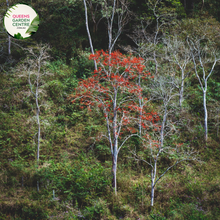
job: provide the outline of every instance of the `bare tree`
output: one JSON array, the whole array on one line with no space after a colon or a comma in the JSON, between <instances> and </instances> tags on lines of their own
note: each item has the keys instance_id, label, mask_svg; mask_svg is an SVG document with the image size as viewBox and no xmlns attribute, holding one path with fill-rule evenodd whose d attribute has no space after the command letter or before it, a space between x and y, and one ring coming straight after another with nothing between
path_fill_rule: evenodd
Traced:
<instances>
[{"instance_id":1,"label":"bare tree","mask_svg":"<svg viewBox=\"0 0 220 220\"><path fill-rule=\"evenodd\" d=\"M100 6L99 1L89 0L86 1L86 2L90 10L91 16L93 23L93 32L96 32L98 28L98 26L100 22L103 18L101 15L101 17L97 19L97 12L99 12Z\"/></svg>"},{"instance_id":2,"label":"bare tree","mask_svg":"<svg viewBox=\"0 0 220 220\"><path fill-rule=\"evenodd\" d=\"M208 138L208 113L207 109L206 98L208 86L208 80L212 73L216 64L220 59L219 53L213 46L213 45L204 38L200 38L199 40L193 40L189 38L187 38L187 42L190 48L191 56L193 61L195 73L198 79L201 88L203 92L203 97L204 117L205 137L206 142ZM210 64L212 64L212 65L210 69Z\"/></svg>"},{"instance_id":3,"label":"bare tree","mask_svg":"<svg viewBox=\"0 0 220 220\"><path fill-rule=\"evenodd\" d=\"M38 128L37 137L37 166L39 166L40 154L41 131L40 114L40 108L41 106L39 102L40 102L40 97L42 93L43 92L41 88L43 84L43 78L44 76L49 74L49 73L43 70L43 66L47 63L46 62L49 58L48 52L50 49L49 45L44 45L40 44L33 48L33 47L24 49L27 51L27 57L26 59L20 68L22 74L18 76L23 77L28 77L28 83L30 87L30 91L33 96L35 100L36 108L36 119ZM39 182L37 182L37 191L39 191Z\"/></svg>"},{"instance_id":4,"label":"bare tree","mask_svg":"<svg viewBox=\"0 0 220 220\"><path fill-rule=\"evenodd\" d=\"M112 52L116 42L121 34L124 26L127 24L130 19L130 12L128 8L129 2L128 0L113 0L111 1L111 5L109 5L109 1L105 0L101 0L103 1L100 1L101 5L102 16L106 18L107 21L108 35L109 40L108 45L108 50L110 55ZM116 16L117 28L118 29L113 31L113 23L115 19Z\"/></svg>"},{"instance_id":5,"label":"bare tree","mask_svg":"<svg viewBox=\"0 0 220 220\"><path fill-rule=\"evenodd\" d=\"M88 4L92 13L92 19L95 25L96 25L96 30L98 24L102 18L105 18L107 22L108 38L108 50L110 55L112 52L116 42L121 34L124 27L128 22L130 19L130 13L131 13L128 8L129 4L129 0L113 0L109 1L105 0L99 0L89 1L83 0L85 9L86 23L87 31L90 43L90 47L92 48L92 43L91 37L89 32L88 21L87 4ZM97 23L95 17L95 13L97 9L97 7L101 7L101 10L102 16ZM116 22L117 26L116 30L114 30L114 22ZM95 10L93 14L92 8L95 8ZM94 4L96 5L93 7L93 3Z\"/></svg>"},{"instance_id":6,"label":"bare tree","mask_svg":"<svg viewBox=\"0 0 220 220\"><path fill-rule=\"evenodd\" d=\"M184 96L184 88L185 80L188 76L191 71L193 70L190 64L191 60L191 55L190 50L187 46L185 42L179 39L178 36L174 35L173 37L164 38L163 40L164 44L165 58L169 63L169 64L174 65L174 74L178 76L178 72L180 69L180 76L178 81L177 82L176 86L179 91L179 105L181 109Z\"/></svg>"},{"instance_id":7,"label":"bare tree","mask_svg":"<svg viewBox=\"0 0 220 220\"><path fill-rule=\"evenodd\" d=\"M163 26L170 24L170 20L174 19L174 13L166 11L166 13L162 11L159 5L161 2L161 0L156 0L152 2L148 2L148 5L152 12L152 19L147 18L139 21L141 24L135 28L135 30L132 35L128 35L134 42L138 48L136 49L132 49L128 47L121 47L129 52L134 52L145 59L145 66L149 61L154 63L154 72L157 76L159 67L162 63L161 62L164 58L163 50L161 50L159 44L163 42ZM138 96L140 109L143 109L143 106L149 101L144 101L142 97ZM139 121L139 133L140 137L142 128L141 126L142 120L142 113L140 110ZM141 80L142 76L139 74L137 84L143 87ZM155 26L152 28L153 24ZM151 32L148 31L151 29Z\"/></svg>"},{"instance_id":8,"label":"bare tree","mask_svg":"<svg viewBox=\"0 0 220 220\"><path fill-rule=\"evenodd\" d=\"M161 178L173 167L179 163L185 160L197 160L195 153L196 153L193 149L189 149L189 146L186 146L182 143L174 143L178 141L174 139L174 135L178 134L179 129L178 129L180 122L174 119L176 111L176 105L173 98L179 94L175 90L176 88L172 78L160 76L155 79L151 84L152 88L152 92L154 99L161 100L162 104L161 108L157 110L160 114L161 118L155 122L148 122L144 127L146 131L142 138L143 142L143 146L144 150L138 153L134 150L131 151L134 159L138 161L142 161L147 164L151 167L151 207L154 203L154 194L156 185ZM161 157L167 157L170 159L175 159L175 162L170 166L160 175L158 176L157 165Z\"/></svg>"},{"instance_id":9,"label":"bare tree","mask_svg":"<svg viewBox=\"0 0 220 220\"><path fill-rule=\"evenodd\" d=\"M161 62L164 58L164 52L160 47L160 43L163 43L164 33L163 29L167 26L171 25L175 17L175 15L173 11L167 11L169 10L164 11L160 5L162 1L160 0L156 0L154 1L149 1L148 4L149 8L152 12L152 15L150 20L149 17L148 17L140 19L140 25L139 25L133 29L135 29L133 33L134 34L128 35L134 42L138 48L133 50L140 56L143 57L146 61L146 63L150 62L154 64L154 70L151 70L151 72L154 71L155 75L157 75Z\"/></svg>"}]
</instances>

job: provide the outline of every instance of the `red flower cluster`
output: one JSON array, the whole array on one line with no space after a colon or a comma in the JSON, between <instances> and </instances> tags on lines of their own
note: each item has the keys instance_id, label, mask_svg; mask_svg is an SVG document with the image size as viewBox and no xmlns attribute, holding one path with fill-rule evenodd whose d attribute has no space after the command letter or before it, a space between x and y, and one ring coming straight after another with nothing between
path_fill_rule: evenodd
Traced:
<instances>
[{"instance_id":1,"label":"red flower cluster","mask_svg":"<svg viewBox=\"0 0 220 220\"><path fill-rule=\"evenodd\" d=\"M107 124L112 126L114 130L113 134L118 136L122 134L122 132L115 132L121 126L125 126L131 123L131 118L137 118L142 112L142 127L146 128L144 121L156 121L160 119L155 112L148 113L144 111L144 109L140 107L137 101L138 99L142 98L142 88L137 84L135 79L141 76L141 80L146 80L150 73L145 70L145 66L143 65L144 59L129 56L127 57L118 51L113 52L109 56L108 52L102 50L90 55L89 59L97 60L96 61L98 65L98 70L95 70L92 77L80 81L76 89L76 93L69 97L74 99L72 103L77 99L80 99L81 109L84 105L91 111L91 107L102 109ZM127 127L127 131L133 133L137 132L134 127Z\"/></svg>"}]
</instances>

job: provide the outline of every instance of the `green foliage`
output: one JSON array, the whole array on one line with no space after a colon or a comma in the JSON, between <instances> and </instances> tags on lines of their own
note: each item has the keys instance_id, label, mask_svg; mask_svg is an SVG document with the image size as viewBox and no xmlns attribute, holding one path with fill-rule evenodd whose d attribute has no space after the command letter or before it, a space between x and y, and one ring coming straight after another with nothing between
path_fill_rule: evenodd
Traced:
<instances>
[{"instance_id":1,"label":"green foliage","mask_svg":"<svg viewBox=\"0 0 220 220\"><path fill-rule=\"evenodd\" d=\"M76 71L76 77L79 79L84 79L92 75L91 74L91 73L94 69L94 63L93 61L88 59L90 54L90 52L88 48L84 51L77 50L75 47L75 56L70 59L71 61L71 66L73 66Z\"/></svg>"},{"instance_id":2,"label":"green foliage","mask_svg":"<svg viewBox=\"0 0 220 220\"><path fill-rule=\"evenodd\" d=\"M31 207L23 207L22 210L22 216L19 217L34 219L38 220L43 219L48 219L49 215L48 217L48 213L43 210L42 211L42 207L39 203L39 206Z\"/></svg>"},{"instance_id":3,"label":"green foliage","mask_svg":"<svg viewBox=\"0 0 220 220\"><path fill-rule=\"evenodd\" d=\"M102 218L105 218L110 215L110 210L106 207L108 206L107 202L99 198L98 200L94 201L94 202L93 206L87 207L86 208L83 213L85 218L90 219L95 219L93 220L97 219L98 220Z\"/></svg>"},{"instance_id":4,"label":"green foliage","mask_svg":"<svg viewBox=\"0 0 220 220\"><path fill-rule=\"evenodd\" d=\"M199 219L204 220L208 219L205 215L204 209L203 211L199 206L198 208L198 204L188 203L189 204L177 203L178 204L174 205L173 210L169 212L169 219L181 219L194 220Z\"/></svg>"},{"instance_id":5,"label":"green foliage","mask_svg":"<svg viewBox=\"0 0 220 220\"><path fill-rule=\"evenodd\" d=\"M78 84L79 79L89 77L94 69L94 63L87 58L90 52L88 39L85 27L84 7L82 2L73 0L65 1L37 1L23 0L14 2L30 4L38 13L41 21L40 28L30 39L23 41L12 41L11 47L12 55L8 57L8 37L1 23L0 30L0 75L0 192L0 219L116 219L220 219L219 200L220 195L219 182L219 141L216 137L216 128L210 131L210 138L206 144L203 140L203 113L202 92L199 86L197 78L193 75L187 79L188 86L185 91L185 104L179 117L184 120L184 127L175 139L193 147L200 152L201 158L207 163L200 165L186 162L172 169L160 182L155 191L155 205L152 211L150 204L150 169L146 164L129 159L129 147L134 147L138 150L142 150L139 138L132 138L127 144L126 148L121 149L118 164L118 193L117 198L112 195L110 179L111 175L111 162L110 149L106 141L95 139L106 129L100 116L99 112L89 112L80 109L78 103L72 105L67 98L74 90ZM219 23L209 15L213 15L219 20L219 1L205 1L202 10L202 1L194 0L194 14L189 15L190 9L188 4L186 11L191 18L187 18L183 6L179 0L167 0L161 2L157 7L159 14L174 15L182 20L175 20L170 27L166 26L163 33L175 34L183 40L188 36L203 36L205 33L209 41L219 46ZM39 170L36 172L36 125L34 105L35 101L28 92L27 79L19 78L21 71L15 64L22 61L25 57L21 47L33 46L35 41L51 42L53 61L48 62L44 70L52 74L44 78L47 83L43 86L44 96L42 96L41 115L42 134L41 141L41 158ZM107 39L105 19L101 19L98 26L93 21L91 15L92 7L89 11L89 25L95 48L105 48ZM217 66L208 82L207 104L210 112L219 106L219 66ZM131 1L130 9L143 21L153 21L146 33L153 33L155 21L152 11L148 6L149 1ZM133 27L139 25L134 18L126 27L127 33L133 33ZM127 45L136 46L123 34L123 40L119 38L120 45ZM163 168L172 163L171 159L166 160L162 157L158 169ZM148 105L150 110L160 108L160 101ZM0 11L0 20L6 10L6 2L0 1L3 10ZM149 61L148 71L155 72L155 62ZM96 22L102 17L98 6L96 16ZM157 51L162 52L164 47L163 43L158 44ZM165 67L161 67L161 74L170 74ZM36 191L36 183L38 179L40 184L40 192ZM151 94L150 88L144 92L146 96ZM173 17L166 16L165 21L170 21ZM168 144L172 145L174 141L170 140ZM53 189L56 194L53 200ZM209 113L209 121L213 119ZM78 154L82 151L88 154Z\"/></svg>"},{"instance_id":6,"label":"green foliage","mask_svg":"<svg viewBox=\"0 0 220 220\"><path fill-rule=\"evenodd\" d=\"M42 169L38 174L44 181L49 180L54 182L51 186L59 195L63 194L63 197L68 200L72 199L76 199L80 205L85 204L89 204L92 198L96 196L103 195L107 186L109 185L109 181L106 177L104 168L98 163L90 164L93 162L85 158L82 158L82 161L76 161L72 164L68 162L53 163L55 161L50 161L47 167Z\"/></svg>"},{"instance_id":7,"label":"green foliage","mask_svg":"<svg viewBox=\"0 0 220 220\"><path fill-rule=\"evenodd\" d=\"M150 219L159 220L165 220L168 218L166 218L160 215L162 214L159 213L157 214L150 214Z\"/></svg>"},{"instance_id":8,"label":"green foliage","mask_svg":"<svg viewBox=\"0 0 220 220\"><path fill-rule=\"evenodd\" d=\"M3 213L1 214L0 212L0 219L6 216L8 217L13 215L16 217L12 219L20 219L18 220L25 219L35 219L33 220L47 219L49 218L48 213L49 212L45 210L44 207L42 207L40 202L35 202L31 203L31 202L27 200L24 200L20 201L16 201L14 205L13 206L9 206L11 205L6 203L6 202L1 204L1 209L4 210L4 215Z\"/></svg>"}]
</instances>

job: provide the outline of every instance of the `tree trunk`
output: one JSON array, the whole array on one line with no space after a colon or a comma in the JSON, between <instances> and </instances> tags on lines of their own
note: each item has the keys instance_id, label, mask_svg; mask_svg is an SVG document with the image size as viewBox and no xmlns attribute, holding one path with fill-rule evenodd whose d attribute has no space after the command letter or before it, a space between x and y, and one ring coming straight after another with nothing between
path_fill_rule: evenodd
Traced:
<instances>
[{"instance_id":1,"label":"tree trunk","mask_svg":"<svg viewBox=\"0 0 220 220\"><path fill-rule=\"evenodd\" d=\"M141 108L139 118L139 134L141 138L142 126L142 100L139 96L139 107ZM142 87L141 86L141 78L139 73L138 86Z\"/></svg>"},{"instance_id":2,"label":"tree trunk","mask_svg":"<svg viewBox=\"0 0 220 220\"><path fill-rule=\"evenodd\" d=\"M39 84L40 70L41 66L41 62L39 60L38 65L38 69L37 82L36 87L35 98L37 111L36 118L37 116L38 132L38 138L37 153L37 170L39 167L39 159L40 143L40 137L41 133L40 126L40 120L39 116L40 112L40 107L38 102ZM37 181L37 192L39 192L39 181Z\"/></svg>"},{"instance_id":3,"label":"tree trunk","mask_svg":"<svg viewBox=\"0 0 220 220\"><path fill-rule=\"evenodd\" d=\"M9 34L8 36L8 54L10 57L11 53L11 38Z\"/></svg>"},{"instance_id":4,"label":"tree trunk","mask_svg":"<svg viewBox=\"0 0 220 220\"><path fill-rule=\"evenodd\" d=\"M161 144L160 142L161 145L160 148L164 147L163 146L164 136L164 132L166 120L167 114L167 106L165 106L165 110L163 118L163 120L161 128L161 136L160 134L161 138L160 136L161 140Z\"/></svg>"},{"instance_id":5,"label":"tree trunk","mask_svg":"<svg viewBox=\"0 0 220 220\"><path fill-rule=\"evenodd\" d=\"M39 111L38 101L36 97L37 111L37 117L38 131L38 139L37 154L37 170L39 167L39 158L40 144L40 122L39 115L40 109ZM39 192L39 181L37 181L37 192Z\"/></svg>"},{"instance_id":6,"label":"tree trunk","mask_svg":"<svg viewBox=\"0 0 220 220\"><path fill-rule=\"evenodd\" d=\"M91 51L94 56L94 51L91 37L88 24L88 16L87 11L86 0L84 0L85 13L86 25L87 32L89 40ZM94 62L95 70L97 70L97 64L95 59Z\"/></svg>"},{"instance_id":7,"label":"tree trunk","mask_svg":"<svg viewBox=\"0 0 220 220\"><path fill-rule=\"evenodd\" d=\"M117 184L116 180L117 166L117 155L113 155L112 158L112 172L113 176L112 183L112 187L115 192L115 195L117 195Z\"/></svg>"},{"instance_id":8,"label":"tree trunk","mask_svg":"<svg viewBox=\"0 0 220 220\"><path fill-rule=\"evenodd\" d=\"M111 18L109 23L108 21L108 28L109 42L108 48L109 50L109 55L110 55L113 49L113 45L114 47L112 40L112 33L113 23L115 11L116 4L116 0L114 0L113 5Z\"/></svg>"},{"instance_id":9,"label":"tree trunk","mask_svg":"<svg viewBox=\"0 0 220 220\"><path fill-rule=\"evenodd\" d=\"M154 197L155 185L156 171L157 167L156 166L156 160L154 163L154 167L152 168L151 177L152 178L151 181L151 206L153 206L154 202Z\"/></svg>"},{"instance_id":10,"label":"tree trunk","mask_svg":"<svg viewBox=\"0 0 220 220\"><path fill-rule=\"evenodd\" d=\"M156 52L154 50L154 54L155 68L155 75L157 75L158 69L158 65L156 57Z\"/></svg>"},{"instance_id":11,"label":"tree trunk","mask_svg":"<svg viewBox=\"0 0 220 220\"><path fill-rule=\"evenodd\" d=\"M151 206L153 206L154 202L154 190L155 190L154 186L152 186L151 189ZM153 185L153 183L151 184Z\"/></svg>"},{"instance_id":12,"label":"tree trunk","mask_svg":"<svg viewBox=\"0 0 220 220\"><path fill-rule=\"evenodd\" d=\"M205 130L205 141L207 141L208 137L208 123L207 125L208 118L208 114L206 104L206 91L203 91L203 97L204 111L204 116L205 114L204 118Z\"/></svg>"},{"instance_id":13,"label":"tree trunk","mask_svg":"<svg viewBox=\"0 0 220 220\"><path fill-rule=\"evenodd\" d=\"M180 92L179 96L180 94L179 99L179 105L181 109L182 107L183 98L184 86L184 70L182 70L182 74L181 85Z\"/></svg>"},{"instance_id":14,"label":"tree trunk","mask_svg":"<svg viewBox=\"0 0 220 220\"><path fill-rule=\"evenodd\" d=\"M9 34L8 35L8 54L10 57L11 53L11 38ZM9 8L9 2L10 1L6 0L7 8L8 10Z\"/></svg>"},{"instance_id":15,"label":"tree trunk","mask_svg":"<svg viewBox=\"0 0 220 220\"><path fill-rule=\"evenodd\" d=\"M36 101L37 113L36 117L37 116L38 131L38 138L37 153L37 165L39 165L39 158L40 144L40 131L41 133L40 126L40 117L39 119L40 110L38 100L38 86L37 84L36 95Z\"/></svg>"}]
</instances>

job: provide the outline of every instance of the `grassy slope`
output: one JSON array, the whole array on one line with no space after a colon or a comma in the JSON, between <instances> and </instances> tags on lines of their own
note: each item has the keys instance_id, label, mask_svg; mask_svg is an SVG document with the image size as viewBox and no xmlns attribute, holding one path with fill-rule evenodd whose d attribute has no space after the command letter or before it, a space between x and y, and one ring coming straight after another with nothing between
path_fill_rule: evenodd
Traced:
<instances>
[{"instance_id":1,"label":"grassy slope","mask_svg":"<svg viewBox=\"0 0 220 220\"><path fill-rule=\"evenodd\" d=\"M54 74L46 79L47 84L44 88L45 94L41 101L43 105L41 110L42 134L41 149L40 153L42 161L38 173L36 169L36 136L37 129L34 118L35 113L34 102L28 91L27 79L19 78L15 70L1 75L1 82L0 91L1 95L0 132L1 137L0 156L0 219L83 219L83 215L87 219L137 219L220 219L220 204L219 199L220 195L219 152L219 140L216 136L216 131L212 130L207 145L203 141L202 131L197 126L199 122L203 120L202 116L196 116L195 112L189 108L184 113L186 119L190 120L189 128L181 134L182 141L188 140L200 153L204 164L186 162L179 165L170 171L158 184L155 193L155 206L150 208L150 187L149 168L143 164L138 164L127 158L127 149L120 152L118 171L118 193L117 198L111 193L111 159L109 149L106 141L95 141L94 137L105 128L98 112L89 113L85 110L81 110L77 104L72 105L67 97L77 84L76 74L81 78L90 72L81 72L83 64L85 69L92 69L92 63L85 62L85 56L81 56L81 60L73 61L72 67L65 66L61 61L52 63L47 68ZM36 191L36 178L40 179L40 193ZM172 161L162 161L159 167L163 168ZM187 92L193 93L193 88L189 88ZM193 106L188 96L188 105ZM53 199L53 189L55 193L55 199ZM22 188L22 177L24 186Z\"/></svg>"}]
</instances>

